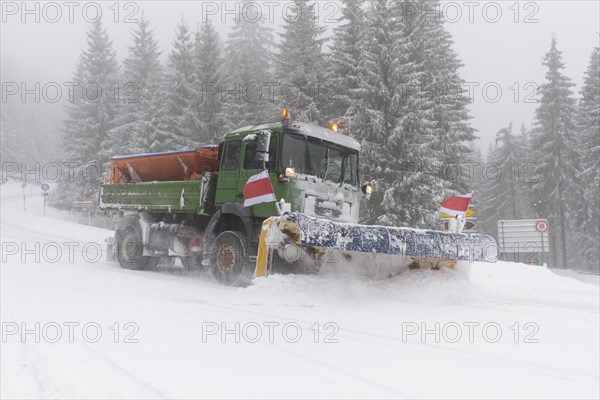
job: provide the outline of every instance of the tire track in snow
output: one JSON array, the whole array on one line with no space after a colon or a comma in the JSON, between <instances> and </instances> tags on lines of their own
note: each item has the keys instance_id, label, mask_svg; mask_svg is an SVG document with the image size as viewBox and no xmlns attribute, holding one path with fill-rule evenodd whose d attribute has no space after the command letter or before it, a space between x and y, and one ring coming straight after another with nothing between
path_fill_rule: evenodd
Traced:
<instances>
[{"instance_id":1,"label":"tire track in snow","mask_svg":"<svg viewBox=\"0 0 600 400\"><path fill-rule=\"evenodd\" d=\"M521 362L488 354L484 357L478 353L463 349L454 349L437 344L427 343L416 343L402 342L401 338L343 327L344 333L350 333L354 340L368 344L387 348L392 347L402 352L407 351L432 357L443 357L450 360L465 362L477 366L483 365L503 371L507 368L547 378L558 379L570 382L576 382L586 384L597 382L598 376L591 374L574 373L570 371L553 367L547 364L536 364L530 362L528 367L524 367ZM201 306L209 306L234 311L243 316L250 314L264 317L275 318L292 322L302 322L308 326L315 322L280 315L250 310L240 310L234 307L206 302L196 305ZM360 326L360 320L351 326ZM389 341L389 344L382 344L381 340ZM543 372L551 369L551 373ZM583 376L587 379L578 379ZM374 341L373 337L379 339ZM571 375L571 377L564 376Z\"/></svg>"},{"instance_id":2,"label":"tire track in snow","mask_svg":"<svg viewBox=\"0 0 600 400\"><path fill-rule=\"evenodd\" d=\"M127 388L119 393L106 392L106 394L113 394L117 397L165 398L164 394L127 369L112 360L110 356L105 354L75 334L73 342L53 344L44 342L32 344L21 343L27 350L28 356L34 369L37 386L40 387L40 395L36 398L61 397L74 397L72 392L63 393L65 386L85 397L90 388L82 386L74 386L70 376L57 375L54 371L59 370L56 366L62 366L67 371L75 365L82 366L88 364L93 364L93 370L78 369L79 379L84 375L85 381L93 388L89 397L97 397L99 391L114 387ZM18 323L28 321L43 322L35 318L38 310L19 302L20 312L15 315L28 315L28 318L15 318L14 311L9 314L12 321ZM2 305L8 309L5 296L3 296ZM40 373L40 369L46 371L45 376ZM91 363L85 356L91 356ZM51 383L50 387L42 382ZM122 385L114 384L121 381Z\"/></svg>"},{"instance_id":3,"label":"tire track in snow","mask_svg":"<svg viewBox=\"0 0 600 400\"><path fill-rule=\"evenodd\" d=\"M104 384L98 384L98 390L102 387L112 387L116 381L130 380L134 385L125 383L123 387L137 386L136 392L141 393L140 397L147 398L165 397L162 393L143 380L116 363L108 356L103 354L88 343L80 339L76 338L75 342L68 345L78 347L75 365L79 360L80 364L86 357L80 353L83 349L83 353L92 354L91 358L97 361L93 364L98 364L106 366L103 380ZM38 231L21 227L3 220L2 224L2 238L10 237L27 243L33 241L43 244L52 242L52 239L59 239L64 241L81 243L81 241L54 234L46 235ZM3 268L0 272L5 283L13 273L19 274L27 280L39 280L40 276L37 269L23 268L19 265L7 269ZM53 353L53 357L47 356L51 363L56 363L65 355L48 343L42 346L45 353ZM96 293L112 291L100 282L87 280L86 283L96 289ZM82 281L68 280L61 280L61 287L65 289L65 286L81 290ZM18 298L18 293L10 296L3 290L2 303L4 307L9 307L5 304L9 298ZM36 315L36 310L19 303L19 307L30 310L24 315ZM97 377L96 373L91 375L84 371L89 381L94 382ZM48 391L41 390L38 398L48 397ZM41 388L41 380L38 375L35 380ZM31 359L31 345L23 344L28 349ZM66 271L61 268L61 276L66 275ZM55 390L54 395L63 396ZM53 268L53 276L58 269ZM15 322L21 321L11 316ZM111 294L118 294L115 290ZM72 353L67 357L74 357ZM124 397L131 397L125 393ZM54 368L45 368L50 371ZM80 260L76 260L75 265ZM70 385L66 382L66 387Z\"/></svg>"},{"instance_id":4,"label":"tire track in snow","mask_svg":"<svg viewBox=\"0 0 600 400\"><path fill-rule=\"evenodd\" d=\"M272 357L283 359L286 363L290 363L289 359L278 353L279 352L284 352L297 358L334 372L338 374L370 386L374 389L386 391L390 396L405 398L416 398L415 394L410 394L391 387L381 382L378 382L339 367L333 364L324 362L316 358L307 356L275 343L271 343L257 342L263 347L269 350L262 353ZM169 317L174 317L197 326L201 328L202 324L198 320L196 314L191 315L186 311L187 317L180 312L172 312L162 311L163 314ZM346 380L333 380L327 376L307 368L304 363L294 363L294 367L321 378L325 378L336 385L345 385ZM239 314L246 315L243 311L232 309ZM217 306L210 303L203 303L203 305L212 306ZM297 318L289 321L300 322ZM357 388L348 388L352 390L357 391ZM273 347L279 351L277 352L273 351ZM370 394L371 397L373 392L364 392ZM170 306L165 304L165 306L173 308L174 306ZM232 310L230 307L226 309ZM181 311L179 307L176 308Z\"/></svg>"},{"instance_id":5,"label":"tire track in snow","mask_svg":"<svg viewBox=\"0 0 600 400\"><path fill-rule=\"evenodd\" d=\"M49 243L49 238L59 239L68 242L81 242L80 239L69 238L64 236L57 235L54 233L48 233L35 230L27 228L25 228L14 223L3 220L0 226L4 225L5 226L19 231L26 232L32 237L36 237L40 240L44 240Z\"/></svg>"},{"instance_id":6,"label":"tire track in snow","mask_svg":"<svg viewBox=\"0 0 600 400\"><path fill-rule=\"evenodd\" d=\"M551 301L553 302L547 302L540 300L515 296L504 296L502 297L494 295L485 295L485 299L496 305L500 304L519 305L526 305L548 309L549 308L563 308L569 310L591 312L598 314L598 306L583 304L579 304Z\"/></svg>"},{"instance_id":7,"label":"tire track in snow","mask_svg":"<svg viewBox=\"0 0 600 400\"><path fill-rule=\"evenodd\" d=\"M1 371L0 376L4 382L1 386L1 392L2 398L30 398L35 399L46 398L44 386L40 377L40 373L36 363L27 344L20 340L11 345L8 341L0 343L0 348L4 348L0 353L0 359ZM0 319L2 323L11 322L17 322L10 308L5 301L0 298ZM17 390L12 387L6 387L7 377L16 374L19 388L25 387L25 393L21 392L17 394ZM26 374L29 377L20 375L17 369L27 367ZM7 357L16 357L18 361L13 359L7 360ZM11 350L6 351L9 345ZM27 390L31 390L30 394Z\"/></svg>"}]
</instances>

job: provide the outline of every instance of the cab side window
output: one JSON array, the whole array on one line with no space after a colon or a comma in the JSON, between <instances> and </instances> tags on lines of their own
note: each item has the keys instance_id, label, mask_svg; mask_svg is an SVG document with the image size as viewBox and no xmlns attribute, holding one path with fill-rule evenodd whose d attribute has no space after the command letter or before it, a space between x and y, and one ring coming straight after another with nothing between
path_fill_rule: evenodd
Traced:
<instances>
[{"instance_id":1,"label":"cab side window","mask_svg":"<svg viewBox=\"0 0 600 400\"><path fill-rule=\"evenodd\" d=\"M258 169L262 167L261 163L256 159L257 147L257 142L258 141L254 140L246 145L246 150L244 160L244 170Z\"/></svg>"},{"instance_id":2,"label":"cab side window","mask_svg":"<svg viewBox=\"0 0 600 400\"><path fill-rule=\"evenodd\" d=\"M226 171L229 170L235 170L238 168L240 155L241 145L241 141L237 140L238 141L232 141L225 143L224 150L224 154L221 169Z\"/></svg>"}]
</instances>

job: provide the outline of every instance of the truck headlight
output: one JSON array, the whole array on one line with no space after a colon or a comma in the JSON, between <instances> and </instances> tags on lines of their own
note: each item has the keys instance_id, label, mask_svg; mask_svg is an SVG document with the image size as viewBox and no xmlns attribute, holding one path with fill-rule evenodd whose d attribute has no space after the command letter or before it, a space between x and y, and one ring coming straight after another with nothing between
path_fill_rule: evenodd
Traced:
<instances>
[{"instance_id":1,"label":"truck headlight","mask_svg":"<svg viewBox=\"0 0 600 400\"><path fill-rule=\"evenodd\" d=\"M283 174L287 177L293 177L296 175L296 171L294 167L292 166L290 166L285 168L285 173Z\"/></svg>"}]
</instances>

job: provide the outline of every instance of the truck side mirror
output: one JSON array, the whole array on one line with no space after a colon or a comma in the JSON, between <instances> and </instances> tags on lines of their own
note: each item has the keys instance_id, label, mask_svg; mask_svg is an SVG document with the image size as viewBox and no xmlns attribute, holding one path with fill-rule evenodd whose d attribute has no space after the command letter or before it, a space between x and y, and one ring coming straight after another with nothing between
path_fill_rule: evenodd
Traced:
<instances>
[{"instance_id":1,"label":"truck side mirror","mask_svg":"<svg viewBox=\"0 0 600 400\"><path fill-rule=\"evenodd\" d=\"M269 149L272 132L268 130L263 130L258 133L257 152L256 157L258 161L265 162L269 162Z\"/></svg>"}]
</instances>

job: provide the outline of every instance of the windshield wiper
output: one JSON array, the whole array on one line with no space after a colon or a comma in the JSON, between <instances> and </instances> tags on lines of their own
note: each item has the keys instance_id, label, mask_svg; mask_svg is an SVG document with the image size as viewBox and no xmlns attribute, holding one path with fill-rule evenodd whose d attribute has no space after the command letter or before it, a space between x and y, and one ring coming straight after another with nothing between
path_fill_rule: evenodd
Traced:
<instances>
[{"instance_id":1,"label":"windshield wiper","mask_svg":"<svg viewBox=\"0 0 600 400\"><path fill-rule=\"evenodd\" d=\"M329 163L329 149L327 146L326 150L325 159L325 167L323 175L321 178L322 179L326 179L328 171Z\"/></svg>"},{"instance_id":2,"label":"windshield wiper","mask_svg":"<svg viewBox=\"0 0 600 400\"><path fill-rule=\"evenodd\" d=\"M340 180L340 186L342 186L345 182L345 171L347 166L347 162L349 158L349 155L347 154L343 157L342 162L342 164Z\"/></svg>"}]
</instances>

